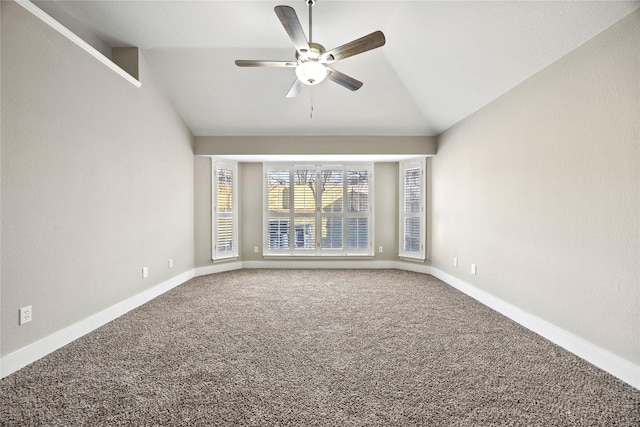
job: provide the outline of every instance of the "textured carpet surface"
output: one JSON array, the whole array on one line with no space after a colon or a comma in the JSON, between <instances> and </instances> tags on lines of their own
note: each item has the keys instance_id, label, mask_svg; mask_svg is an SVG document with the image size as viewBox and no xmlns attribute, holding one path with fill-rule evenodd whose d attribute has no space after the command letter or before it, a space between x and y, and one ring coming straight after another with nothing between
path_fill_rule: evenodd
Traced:
<instances>
[{"instance_id":1,"label":"textured carpet surface","mask_svg":"<svg viewBox=\"0 0 640 427\"><path fill-rule=\"evenodd\" d=\"M197 425L396 426L413 425L456 426L640 426L640 392L462 294L431 276L396 270L242 270L196 278L0 381L1 425Z\"/></svg>"}]
</instances>

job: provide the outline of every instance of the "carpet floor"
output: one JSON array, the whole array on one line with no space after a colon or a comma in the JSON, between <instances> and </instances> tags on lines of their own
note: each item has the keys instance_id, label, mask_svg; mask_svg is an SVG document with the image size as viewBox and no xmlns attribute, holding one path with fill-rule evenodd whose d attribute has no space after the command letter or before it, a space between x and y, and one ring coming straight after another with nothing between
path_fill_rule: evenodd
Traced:
<instances>
[{"instance_id":1,"label":"carpet floor","mask_svg":"<svg viewBox=\"0 0 640 427\"><path fill-rule=\"evenodd\" d=\"M628 385L428 275L396 270L240 270L195 278L0 381L0 426L194 425L397 426L640 426L640 391Z\"/></svg>"}]
</instances>

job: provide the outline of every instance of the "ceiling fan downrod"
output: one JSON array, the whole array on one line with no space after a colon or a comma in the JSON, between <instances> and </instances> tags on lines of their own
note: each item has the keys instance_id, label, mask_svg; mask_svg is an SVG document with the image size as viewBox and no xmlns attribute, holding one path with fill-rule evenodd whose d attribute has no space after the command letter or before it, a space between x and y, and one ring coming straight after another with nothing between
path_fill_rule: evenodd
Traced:
<instances>
[{"instance_id":1,"label":"ceiling fan downrod","mask_svg":"<svg viewBox=\"0 0 640 427\"><path fill-rule=\"evenodd\" d=\"M308 4L309 25L309 42L310 44L313 40L312 33L312 8L315 3L315 0L306 0L307 6Z\"/></svg>"}]
</instances>

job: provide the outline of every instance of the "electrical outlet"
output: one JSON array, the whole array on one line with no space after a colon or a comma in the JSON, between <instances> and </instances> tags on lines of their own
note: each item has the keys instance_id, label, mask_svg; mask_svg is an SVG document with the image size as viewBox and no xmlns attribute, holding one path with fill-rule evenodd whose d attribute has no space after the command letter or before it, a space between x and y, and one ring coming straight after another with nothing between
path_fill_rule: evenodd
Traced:
<instances>
[{"instance_id":1,"label":"electrical outlet","mask_svg":"<svg viewBox=\"0 0 640 427\"><path fill-rule=\"evenodd\" d=\"M378 251L381 255L383 252L383 246L379 246Z\"/></svg>"},{"instance_id":2,"label":"electrical outlet","mask_svg":"<svg viewBox=\"0 0 640 427\"><path fill-rule=\"evenodd\" d=\"M453 265L454 267L458 267L458 258L453 258Z\"/></svg>"},{"instance_id":3,"label":"electrical outlet","mask_svg":"<svg viewBox=\"0 0 640 427\"><path fill-rule=\"evenodd\" d=\"M142 277L143 279L147 278L149 274L149 270L148 267L143 267L142 270Z\"/></svg>"},{"instance_id":4,"label":"electrical outlet","mask_svg":"<svg viewBox=\"0 0 640 427\"><path fill-rule=\"evenodd\" d=\"M32 306L30 305L19 309L19 325L22 325L31 321L32 319Z\"/></svg>"},{"instance_id":5,"label":"electrical outlet","mask_svg":"<svg viewBox=\"0 0 640 427\"><path fill-rule=\"evenodd\" d=\"M173 259L169 259L168 262L168 268L171 268L169 269L173 268Z\"/></svg>"},{"instance_id":6,"label":"electrical outlet","mask_svg":"<svg viewBox=\"0 0 640 427\"><path fill-rule=\"evenodd\" d=\"M472 275L476 275L477 271L476 264L471 264L471 273Z\"/></svg>"},{"instance_id":7,"label":"electrical outlet","mask_svg":"<svg viewBox=\"0 0 640 427\"><path fill-rule=\"evenodd\" d=\"M254 254L258 254L259 252L259 248L258 246L254 246L253 251Z\"/></svg>"}]
</instances>

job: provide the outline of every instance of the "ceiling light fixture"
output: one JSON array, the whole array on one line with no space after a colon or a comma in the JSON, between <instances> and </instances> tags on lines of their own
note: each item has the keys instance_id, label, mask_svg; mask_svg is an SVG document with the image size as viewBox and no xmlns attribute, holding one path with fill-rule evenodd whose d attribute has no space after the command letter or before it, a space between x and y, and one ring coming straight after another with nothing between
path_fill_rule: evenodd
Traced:
<instances>
[{"instance_id":1,"label":"ceiling light fixture","mask_svg":"<svg viewBox=\"0 0 640 427\"><path fill-rule=\"evenodd\" d=\"M307 85L315 85L320 83L327 77L328 71L326 67L320 63L314 60L310 60L301 63L297 66L295 71L298 78L301 82Z\"/></svg>"}]
</instances>

